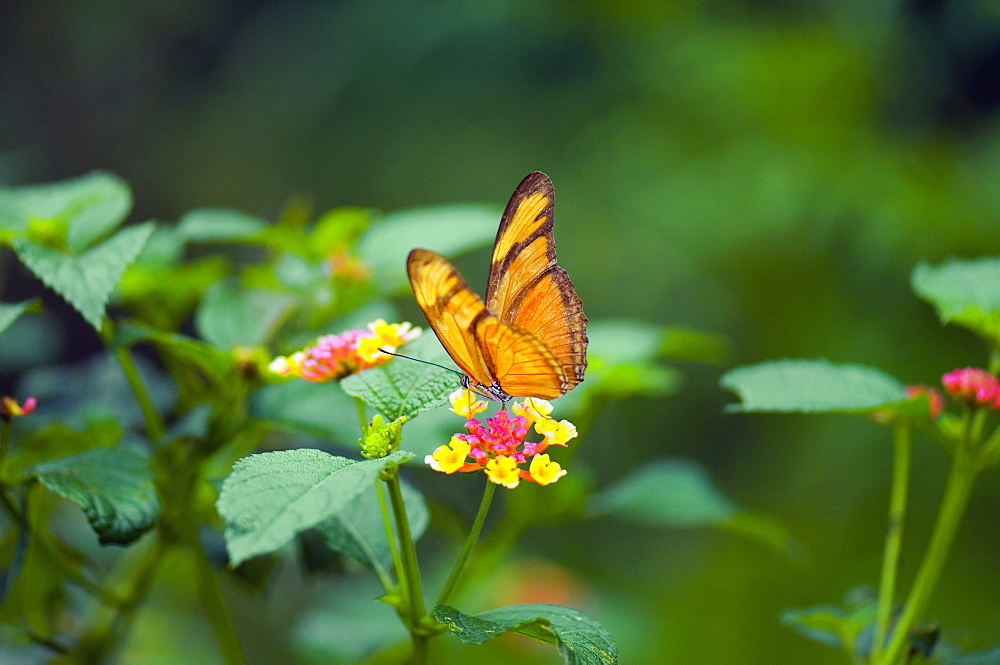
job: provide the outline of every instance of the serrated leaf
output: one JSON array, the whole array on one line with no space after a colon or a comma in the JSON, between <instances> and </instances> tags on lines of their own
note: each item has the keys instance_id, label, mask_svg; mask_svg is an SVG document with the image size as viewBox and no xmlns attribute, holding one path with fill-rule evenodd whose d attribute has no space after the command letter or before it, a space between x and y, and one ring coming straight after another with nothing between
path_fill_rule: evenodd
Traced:
<instances>
[{"instance_id":1,"label":"serrated leaf","mask_svg":"<svg viewBox=\"0 0 1000 665\"><path fill-rule=\"evenodd\" d=\"M232 567L253 556L274 551L288 542L299 532L313 527L339 513L361 492L371 489L380 471L387 466L400 464L410 457L400 450L382 459L356 461L311 449L299 449L255 454L239 460L223 484L216 505L220 515L226 523L225 536Z\"/></svg>"},{"instance_id":2,"label":"serrated leaf","mask_svg":"<svg viewBox=\"0 0 1000 665\"><path fill-rule=\"evenodd\" d=\"M10 326L20 315L34 306L38 303L38 299L31 299L16 303L0 303L0 333Z\"/></svg>"},{"instance_id":3,"label":"serrated leaf","mask_svg":"<svg viewBox=\"0 0 1000 665\"><path fill-rule=\"evenodd\" d=\"M19 258L33 273L74 307L95 329L100 330L106 305L114 288L125 269L138 255L155 226L151 222L121 230L112 237L81 255L64 254L21 238L14 239L13 246Z\"/></svg>"},{"instance_id":4,"label":"serrated leaf","mask_svg":"<svg viewBox=\"0 0 1000 665\"><path fill-rule=\"evenodd\" d=\"M406 284L405 264L407 253L416 246L425 247L453 259L456 255L493 243L502 211L494 206L469 204L457 204L405 210L385 215L370 226L357 243L357 251L362 260L371 268L374 282L383 285L384 292L394 292Z\"/></svg>"},{"instance_id":5,"label":"serrated leaf","mask_svg":"<svg viewBox=\"0 0 1000 665\"><path fill-rule=\"evenodd\" d=\"M595 496L591 504L591 513L598 515L607 515L648 526L672 528L717 528L755 539L783 554L797 554L798 546L786 529L769 517L745 510L717 488L704 467L690 460L678 459L662 459L647 463L630 475Z\"/></svg>"},{"instance_id":6,"label":"serrated leaf","mask_svg":"<svg viewBox=\"0 0 1000 665\"><path fill-rule=\"evenodd\" d=\"M920 263L911 274L911 285L916 294L933 305L943 323L956 323L1000 344L1000 256L970 260L951 259L937 266Z\"/></svg>"},{"instance_id":7,"label":"serrated leaf","mask_svg":"<svg viewBox=\"0 0 1000 665\"><path fill-rule=\"evenodd\" d=\"M985 651L970 653L954 658L942 659L942 665L1000 665L1000 648L994 648Z\"/></svg>"},{"instance_id":8,"label":"serrated leaf","mask_svg":"<svg viewBox=\"0 0 1000 665\"><path fill-rule=\"evenodd\" d=\"M80 177L57 182L26 186L5 190L20 211L16 217L10 209L2 216L10 218L3 221L4 226L23 229L28 221L36 219L57 221L67 225L67 247L71 253L78 253L95 241L119 226L125 219L132 207L132 197L130 189L126 183L115 175L104 172L93 172Z\"/></svg>"},{"instance_id":9,"label":"serrated leaf","mask_svg":"<svg viewBox=\"0 0 1000 665\"><path fill-rule=\"evenodd\" d=\"M175 228L178 235L185 241L198 242L228 242L246 240L268 226L268 222L252 215L235 209L223 208L200 208L188 212L182 216Z\"/></svg>"},{"instance_id":10,"label":"serrated leaf","mask_svg":"<svg viewBox=\"0 0 1000 665\"><path fill-rule=\"evenodd\" d=\"M557 646L566 663L573 665L611 665L618 662L618 650L609 633L596 620L577 610L557 605L543 604L523 604L504 607L479 613L475 615L467 615L447 605L438 605L432 612L434 619L447 626L458 639L467 644L481 644L497 636L509 633L516 634L548 644Z\"/></svg>"},{"instance_id":11,"label":"serrated leaf","mask_svg":"<svg viewBox=\"0 0 1000 665\"><path fill-rule=\"evenodd\" d=\"M154 486L148 458L134 446L118 445L113 447L100 448L36 465L32 472L48 489L72 501L81 507L102 544L128 544L150 529L159 517L160 509Z\"/></svg>"},{"instance_id":12,"label":"serrated leaf","mask_svg":"<svg viewBox=\"0 0 1000 665\"><path fill-rule=\"evenodd\" d=\"M241 289L225 284L216 284L205 291L202 302L195 314L195 327L201 337L217 348L227 350L240 346L262 346L268 341L288 315L296 299L292 295L264 289Z\"/></svg>"},{"instance_id":13,"label":"serrated leaf","mask_svg":"<svg viewBox=\"0 0 1000 665\"><path fill-rule=\"evenodd\" d=\"M348 394L360 398L367 404L391 421L404 416L411 419L421 412L447 404L447 395L459 387L459 377L454 373L438 367L402 358L395 358L386 364L348 377L341 381L342 388ZM440 347L433 335L426 333L402 351L416 358L438 360Z\"/></svg>"},{"instance_id":14,"label":"serrated leaf","mask_svg":"<svg viewBox=\"0 0 1000 665\"><path fill-rule=\"evenodd\" d=\"M906 399L905 387L890 375L871 367L849 364L835 364L825 360L788 360L767 362L735 369L725 374L720 381L721 386L737 393L743 403L727 407L730 411L757 412L851 413L862 413L874 411L886 405Z\"/></svg>"},{"instance_id":15,"label":"serrated leaf","mask_svg":"<svg viewBox=\"0 0 1000 665\"><path fill-rule=\"evenodd\" d=\"M372 567L372 557L386 567L391 565L390 552L382 519L381 507L376 492L362 492L350 502L334 517L318 525L316 529L328 547ZM416 542L423 533L429 521L429 513L421 493L408 483L401 482L401 489L412 537Z\"/></svg>"}]
</instances>

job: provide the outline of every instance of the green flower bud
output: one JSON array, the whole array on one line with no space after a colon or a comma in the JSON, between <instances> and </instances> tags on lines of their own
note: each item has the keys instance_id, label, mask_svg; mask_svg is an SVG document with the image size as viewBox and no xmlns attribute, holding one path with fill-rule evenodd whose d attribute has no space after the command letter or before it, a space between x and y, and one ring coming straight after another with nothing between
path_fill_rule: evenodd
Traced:
<instances>
[{"instance_id":1,"label":"green flower bud","mask_svg":"<svg viewBox=\"0 0 1000 665\"><path fill-rule=\"evenodd\" d=\"M358 441L363 456L369 459L381 458L386 456L398 449L401 439L401 426L407 420L405 416L387 424L381 415L376 414L369 425L365 427L364 438Z\"/></svg>"}]
</instances>

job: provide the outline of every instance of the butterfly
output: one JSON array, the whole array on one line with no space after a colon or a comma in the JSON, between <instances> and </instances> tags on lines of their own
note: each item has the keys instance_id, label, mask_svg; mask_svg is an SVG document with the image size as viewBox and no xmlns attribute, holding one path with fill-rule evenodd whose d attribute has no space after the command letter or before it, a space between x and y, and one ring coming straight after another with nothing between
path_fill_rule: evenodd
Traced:
<instances>
[{"instance_id":1,"label":"butterfly","mask_svg":"<svg viewBox=\"0 0 1000 665\"><path fill-rule=\"evenodd\" d=\"M583 380L586 367L586 319L581 302L565 270L557 266L553 232L554 191L550 178L541 172L528 174L515 190L503 214L492 253L485 301L472 291L457 270L443 256L426 249L413 249L408 256L407 271L418 305L446 351L463 372L461 386L491 400L505 402L515 397L558 398Z\"/></svg>"}]
</instances>

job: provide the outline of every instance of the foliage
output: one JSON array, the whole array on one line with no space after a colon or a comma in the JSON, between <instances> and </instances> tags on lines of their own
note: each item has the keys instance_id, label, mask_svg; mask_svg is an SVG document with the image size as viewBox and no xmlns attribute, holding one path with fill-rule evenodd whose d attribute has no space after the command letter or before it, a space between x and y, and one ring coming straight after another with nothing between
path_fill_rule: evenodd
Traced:
<instances>
[{"instance_id":1,"label":"foliage","mask_svg":"<svg viewBox=\"0 0 1000 665\"><path fill-rule=\"evenodd\" d=\"M179 557L192 567L204 618L226 663L245 663L246 654L221 588L237 579L264 589L272 567L303 557L323 577L346 580L373 575L410 638L414 662L425 662L429 639L449 633L470 646L506 632L554 646L568 663L615 663L619 655L608 629L580 610L545 601L515 604L472 614L446 604L492 590L491 575L535 527L557 532L586 517L638 522L649 528L708 528L746 536L788 555L792 538L774 519L743 509L724 495L695 461L664 458L589 496L582 467L556 485L511 491L507 515L475 549L496 484L477 476L487 491L464 546L438 545L418 553L417 540L449 533L450 509L439 488L463 476L422 475L420 461L435 458L451 431L474 416L433 421L458 383L452 370L382 356L359 363L334 355L322 373L304 371L301 345L318 338L338 354L346 341L401 334L410 329L376 319L394 313L402 254L434 229L459 252L488 242L482 207L420 209L379 218L358 208L336 209L309 221L290 214L271 223L232 209L204 208L184 214L177 223L148 222L121 227L132 206L128 187L113 175L98 173L66 182L2 190L2 240L37 279L60 296L98 333L106 352L83 368L53 366L28 370L20 385L38 394L5 398L0 415L0 499L6 517L0 559L5 568L3 629L18 655L38 646L71 662L110 662L121 658L140 609L153 601L159 582ZM670 395L681 375L663 359L718 362L726 353L723 340L691 329L620 320L592 322L589 380L558 404L584 425L614 400ZM398 659L397 632L354 630L351 618L325 616L357 643L341 652ZM587 431L536 412L536 428L548 427L553 450L577 435L586 444ZM0 332L44 309L36 299L0 305ZM432 611L424 607L424 579L432 579L453 553L457 559ZM435 340L427 334L406 349L421 359L448 362ZM74 510L82 511L100 546L63 523ZM554 483L565 472L556 464L532 479ZM548 579L534 580L544 597Z\"/></svg>"}]
</instances>

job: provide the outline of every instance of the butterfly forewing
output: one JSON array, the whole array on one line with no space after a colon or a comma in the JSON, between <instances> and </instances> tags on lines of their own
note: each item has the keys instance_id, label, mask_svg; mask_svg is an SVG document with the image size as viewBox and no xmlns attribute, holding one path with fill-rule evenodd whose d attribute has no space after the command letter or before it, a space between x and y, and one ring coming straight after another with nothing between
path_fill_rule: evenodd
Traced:
<instances>
[{"instance_id":1,"label":"butterfly forewing","mask_svg":"<svg viewBox=\"0 0 1000 665\"><path fill-rule=\"evenodd\" d=\"M546 175L537 172L527 175L515 190L503 216L494 248L486 295L486 306L503 321L512 323L535 336L552 352L561 365L566 383L565 391L582 381L586 367L586 320L581 302L565 271L557 266L553 230L554 192L551 182Z\"/></svg>"},{"instance_id":2,"label":"butterfly forewing","mask_svg":"<svg viewBox=\"0 0 1000 665\"><path fill-rule=\"evenodd\" d=\"M492 383L481 351L482 345L475 339L474 328L477 320L488 315L484 303L470 288L454 267L443 257L429 250L415 249L410 252L407 263L408 274L417 302L442 345L459 367L476 381L488 385Z\"/></svg>"},{"instance_id":3,"label":"butterfly forewing","mask_svg":"<svg viewBox=\"0 0 1000 665\"><path fill-rule=\"evenodd\" d=\"M536 172L526 176L515 190L504 212L494 246L486 293L486 306L503 319L508 318L523 286L557 262L552 231L554 192L551 182L544 174Z\"/></svg>"}]
</instances>

